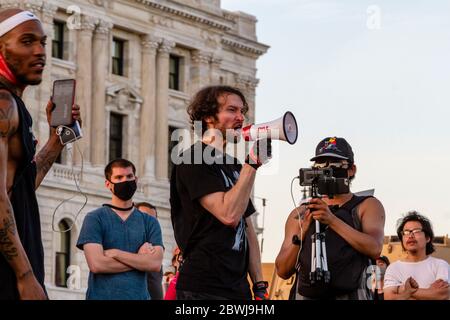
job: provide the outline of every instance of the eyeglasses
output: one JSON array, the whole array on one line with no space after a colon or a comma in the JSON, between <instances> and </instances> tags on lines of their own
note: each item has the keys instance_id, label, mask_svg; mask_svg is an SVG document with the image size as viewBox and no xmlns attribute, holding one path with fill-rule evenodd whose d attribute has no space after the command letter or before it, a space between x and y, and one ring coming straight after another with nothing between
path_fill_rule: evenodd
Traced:
<instances>
[{"instance_id":1,"label":"eyeglasses","mask_svg":"<svg viewBox=\"0 0 450 320\"><path fill-rule=\"evenodd\" d=\"M315 168L319 169L332 167L337 168L349 169L349 165L348 161L345 160L341 161L333 161L329 160L327 161L315 162L312 167Z\"/></svg>"},{"instance_id":2,"label":"eyeglasses","mask_svg":"<svg viewBox=\"0 0 450 320\"><path fill-rule=\"evenodd\" d=\"M409 230L406 229L402 231L401 232L402 235L407 237L411 235L415 236L414 237L418 234L422 232L423 232L423 230L419 228L415 229Z\"/></svg>"}]
</instances>

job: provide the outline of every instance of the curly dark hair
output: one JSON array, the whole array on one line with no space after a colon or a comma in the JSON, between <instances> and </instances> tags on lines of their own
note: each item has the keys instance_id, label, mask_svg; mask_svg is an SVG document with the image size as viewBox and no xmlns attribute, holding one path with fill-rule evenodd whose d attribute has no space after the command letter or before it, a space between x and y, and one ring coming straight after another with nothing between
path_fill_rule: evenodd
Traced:
<instances>
[{"instance_id":1,"label":"curly dark hair","mask_svg":"<svg viewBox=\"0 0 450 320\"><path fill-rule=\"evenodd\" d=\"M243 102L243 106L242 113L246 114L248 110L248 104L242 92L236 88L229 86L221 86L209 86L202 89L196 93L192 100L187 109L190 119L192 126L193 126L195 121L202 121L202 134L208 129L206 123L205 118L212 116L216 119L216 116L219 111L220 106L218 102L219 97L225 94L235 94L239 96Z\"/></svg>"},{"instance_id":2,"label":"curly dark hair","mask_svg":"<svg viewBox=\"0 0 450 320\"><path fill-rule=\"evenodd\" d=\"M403 243L402 238L403 240L402 233L403 229L406 223L410 221L416 221L420 223L425 234L430 240L426 245L426 255L432 254L435 250L433 243L434 238L434 234L430 220L416 211L409 211L403 218L398 221L397 226L397 234L401 242L403 250L405 249Z\"/></svg>"}]
</instances>

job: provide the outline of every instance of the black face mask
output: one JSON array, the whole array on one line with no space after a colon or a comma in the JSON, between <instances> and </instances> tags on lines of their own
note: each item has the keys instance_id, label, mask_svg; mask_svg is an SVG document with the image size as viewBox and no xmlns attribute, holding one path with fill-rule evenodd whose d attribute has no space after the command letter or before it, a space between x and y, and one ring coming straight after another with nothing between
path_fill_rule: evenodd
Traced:
<instances>
[{"instance_id":1,"label":"black face mask","mask_svg":"<svg viewBox=\"0 0 450 320\"><path fill-rule=\"evenodd\" d=\"M348 178L348 169L340 168L338 168L332 167L333 173L333 177L338 178Z\"/></svg>"},{"instance_id":2,"label":"black face mask","mask_svg":"<svg viewBox=\"0 0 450 320\"><path fill-rule=\"evenodd\" d=\"M131 199L136 191L137 189L137 185L136 180L132 180L130 181L126 181L118 183L114 183L110 182L114 185L114 189L113 194L123 201L127 201Z\"/></svg>"}]
</instances>

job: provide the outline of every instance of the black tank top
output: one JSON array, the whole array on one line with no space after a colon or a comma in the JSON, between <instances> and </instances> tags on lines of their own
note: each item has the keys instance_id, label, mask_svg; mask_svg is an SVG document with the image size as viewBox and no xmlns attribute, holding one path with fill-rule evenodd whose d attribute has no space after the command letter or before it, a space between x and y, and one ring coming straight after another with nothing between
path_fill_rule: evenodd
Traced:
<instances>
[{"instance_id":1,"label":"black tank top","mask_svg":"<svg viewBox=\"0 0 450 320\"><path fill-rule=\"evenodd\" d=\"M35 192L35 183L37 171L36 164L34 160L36 149L36 140L33 135L32 130L32 119L21 98L11 92L17 104L19 119L19 123L18 132L21 137L23 152L23 160L18 166L15 176L10 198L14 213L18 233L23 247L28 257L35 276L44 289L44 252L42 243L39 210ZM17 287L15 274L3 255L0 254L0 300L19 298ZM5 89L9 91L6 87L0 85L0 89Z\"/></svg>"},{"instance_id":2,"label":"black tank top","mask_svg":"<svg viewBox=\"0 0 450 320\"><path fill-rule=\"evenodd\" d=\"M305 238L300 256L300 267L298 275L299 282L298 287L299 294L306 297L318 299L325 299L351 292L359 288L362 275L369 263L369 258L363 255L354 249L340 236L330 228L325 229L325 238L328 267L331 275L331 280L329 284L324 284L319 282L312 285L310 280L311 262L311 237L315 232L315 225L313 222L306 233ZM361 225L357 213L356 207L368 197L359 197L354 195L349 201L339 208L332 210L335 215L351 227L361 231ZM320 228L325 228L322 224Z\"/></svg>"}]
</instances>

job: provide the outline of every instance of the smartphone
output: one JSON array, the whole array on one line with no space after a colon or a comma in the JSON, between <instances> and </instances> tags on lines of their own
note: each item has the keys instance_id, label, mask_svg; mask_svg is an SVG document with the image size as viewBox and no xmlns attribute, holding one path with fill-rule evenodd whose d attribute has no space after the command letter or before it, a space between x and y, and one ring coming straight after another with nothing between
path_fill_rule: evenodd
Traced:
<instances>
[{"instance_id":1,"label":"smartphone","mask_svg":"<svg viewBox=\"0 0 450 320\"><path fill-rule=\"evenodd\" d=\"M62 80L58 80L54 81L53 88L52 100L54 107L52 113L51 123L50 125L54 127L61 125L67 126L72 125L73 121L72 114L72 107L74 103L75 96L76 80L74 79L66 79Z\"/></svg>"}]
</instances>

